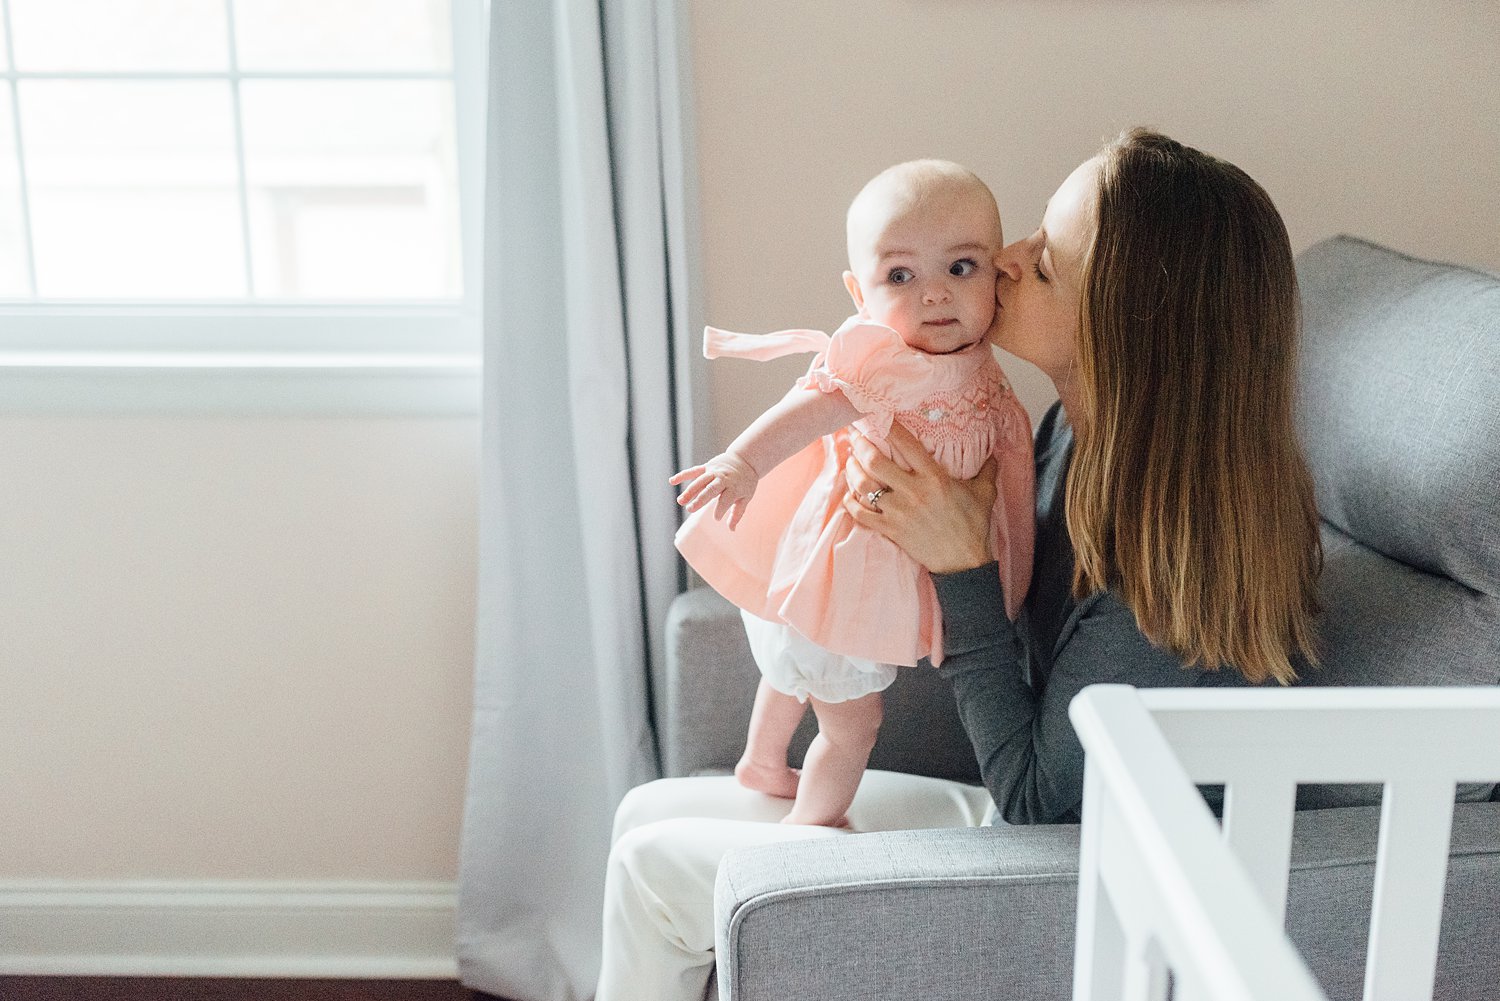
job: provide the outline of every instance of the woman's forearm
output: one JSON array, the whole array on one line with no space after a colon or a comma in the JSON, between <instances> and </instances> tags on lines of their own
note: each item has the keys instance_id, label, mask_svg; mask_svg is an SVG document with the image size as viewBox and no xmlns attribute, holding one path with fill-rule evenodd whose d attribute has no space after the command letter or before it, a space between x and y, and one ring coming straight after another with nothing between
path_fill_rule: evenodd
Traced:
<instances>
[{"instance_id":1,"label":"woman's forearm","mask_svg":"<svg viewBox=\"0 0 1500 1001\"><path fill-rule=\"evenodd\" d=\"M1058 801L1038 760L1034 735L1040 701L1027 680L1023 649L1014 624L1007 618L997 564L991 563L974 569L933 576L943 616L944 659L939 672L953 684L959 715L973 746L984 783L1005 821L1015 824L1056 822L1075 804Z\"/></svg>"},{"instance_id":2,"label":"woman's forearm","mask_svg":"<svg viewBox=\"0 0 1500 1001\"><path fill-rule=\"evenodd\" d=\"M1011 823L1052 823L1075 820L1082 796L1084 753L1067 713L1072 700L1085 686L1101 683L1128 684L1138 688L1194 686L1203 682L1202 669L1185 669L1175 654L1152 645L1139 631L1132 611L1111 592L1101 592L1079 600L1066 617L1053 649L1046 651L1046 676L1033 684L1015 625L1007 619L996 563L972 570L933 576L943 616L945 658L939 672L952 681L961 719L974 747L984 782L1004 818ZM1213 674L1214 682L1235 683L1241 678L1235 672Z\"/></svg>"}]
</instances>

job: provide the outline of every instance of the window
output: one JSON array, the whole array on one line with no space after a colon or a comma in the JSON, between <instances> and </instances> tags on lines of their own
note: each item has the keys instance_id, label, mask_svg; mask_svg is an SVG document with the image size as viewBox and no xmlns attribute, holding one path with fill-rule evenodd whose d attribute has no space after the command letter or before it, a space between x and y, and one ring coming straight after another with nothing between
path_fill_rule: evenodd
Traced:
<instances>
[{"instance_id":1,"label":"window","mask_svg":"<svg viewBox=\"0 0 1500 1001\"><path fill-rule=\"evenodd\" d=\"M8 363L108 367L102 355L137 369L144 358L205 358L211 368L273 358L275 368L333 356L362 365L472 361L477 345L479 182L483 144L483 0L0 0L0 350Z\"/></svg>"}]
</instances>

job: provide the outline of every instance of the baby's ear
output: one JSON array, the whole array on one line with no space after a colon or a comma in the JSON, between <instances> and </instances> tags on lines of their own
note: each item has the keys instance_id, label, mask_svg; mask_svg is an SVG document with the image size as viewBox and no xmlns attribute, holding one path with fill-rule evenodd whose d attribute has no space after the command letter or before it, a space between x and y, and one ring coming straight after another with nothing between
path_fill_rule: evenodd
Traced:
<instances>
[{"instance_id":1,"label":"baby's ear","mask_svg":"<svg viewBox=\"0 0 1500 1001\"><path fill-rule=\"evenodd\" d=\"M862 289L855 275L850 271L846 270L843 274L844 283L859 314L864 316L864 305Z\"/></svg>"}]
</instances>

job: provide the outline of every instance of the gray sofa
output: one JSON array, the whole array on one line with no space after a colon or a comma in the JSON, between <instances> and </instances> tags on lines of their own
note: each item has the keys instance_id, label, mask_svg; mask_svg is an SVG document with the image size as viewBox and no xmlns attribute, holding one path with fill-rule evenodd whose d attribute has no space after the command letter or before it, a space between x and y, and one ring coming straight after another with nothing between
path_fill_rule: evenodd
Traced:
<instances>
[{"instance_id":1,"label":"gray sofa","mask_svg":"<svg viewBox=\"0 0 1500 1001\"><path fill-rule=\"evenodd\" d=\"M1306 679L1309 684L1492 684L1500 682L1500 278L1419 260L1342 236L1320 243L1298 258L1306 325L1299 421L1317 481L1327 560L1322 580L1324 667ZM717 991L733 1001L1002 998L1041 1001L1070 997L1078 835L1075 826L1038 826L868 834L742 850L724 860L717 888ZM1343 805L1299 812L1294 835L1288 921L1289 932L1332 1000L1360 997L1379 806ZM665 731L667 769L677 775L726 770L740 753L757 677L735 611L715 593L698 590L679 597L670 616ZM1500 1000L1500 802L1488 784L1462 788L1454 825L1435 997L1449 1001ZM930 670L908 670L893 687L872 766L977 782L977 769L945 684ZM1379 790L1350 786L1334 801L1365 805L1378 800ZM812 730L808 719L794 753L798 759Z\"/></svg>"}]
</instances>

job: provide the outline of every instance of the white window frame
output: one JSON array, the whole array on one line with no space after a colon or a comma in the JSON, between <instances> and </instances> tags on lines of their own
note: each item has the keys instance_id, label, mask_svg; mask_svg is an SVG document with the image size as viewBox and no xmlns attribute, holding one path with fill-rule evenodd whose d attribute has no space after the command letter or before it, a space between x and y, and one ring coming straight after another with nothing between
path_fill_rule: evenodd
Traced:
<instances>
[{"instance_id":1,"label":"white window frame","mask_svg":"<svg viewBox=\"0 0 1500 1001\"><path fill-rule=\"evenodd\" d=\"M41 300L0 303L0 413L286 413L467 415L478 413L479 401L487 13L486 0L450 0L463 290L462 299L389 303L320 301L132 302ZM17 70L7 7L6 16L7 65L0 78L9 82L17 148L21 141L16 81L54 76L71 78L240 79L236 65L226 73L22 73ZM353 74L333 73L243 74L244 78L421 78L448 75L431 73ZM30 240L23 157L22 174L23 231ZM232 39L234 0L227 0Z\"/></svg>"}]
</instances>

